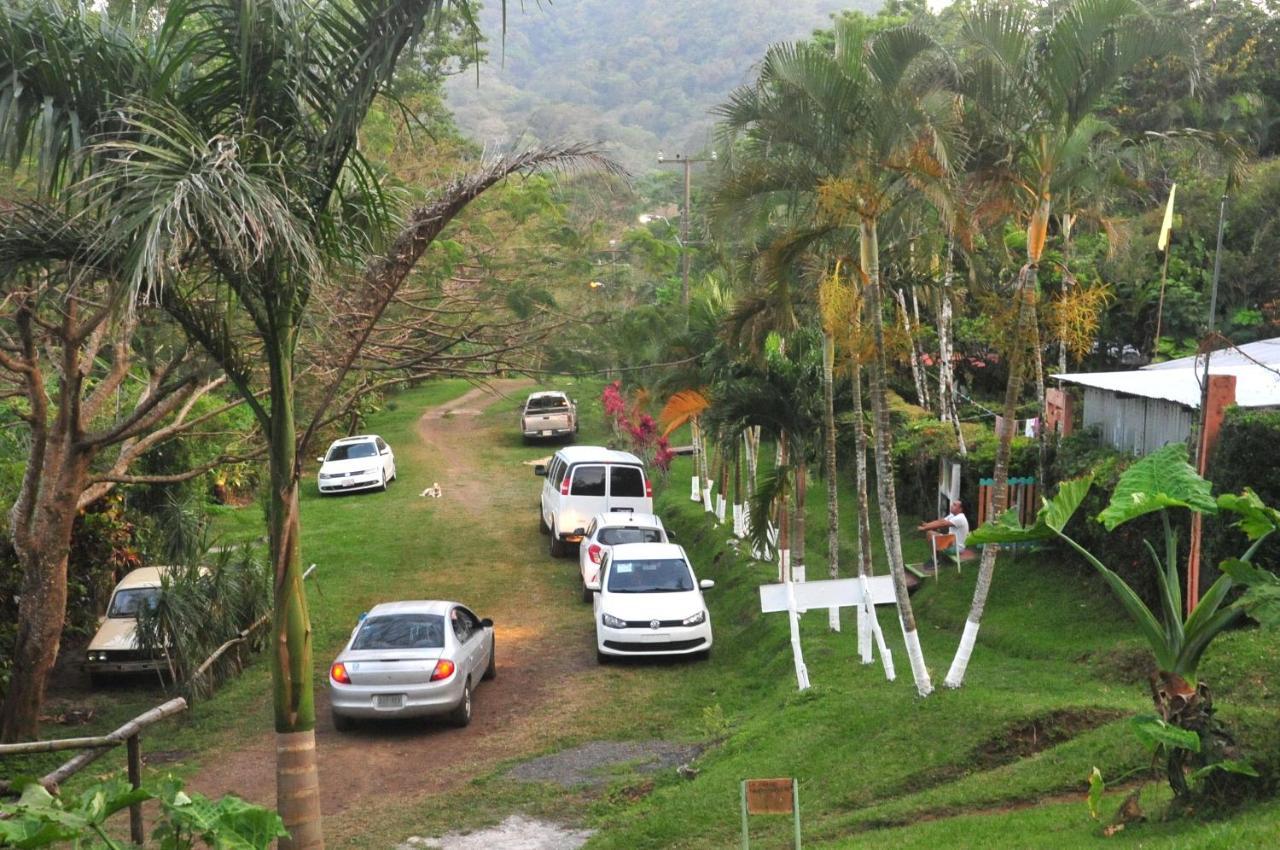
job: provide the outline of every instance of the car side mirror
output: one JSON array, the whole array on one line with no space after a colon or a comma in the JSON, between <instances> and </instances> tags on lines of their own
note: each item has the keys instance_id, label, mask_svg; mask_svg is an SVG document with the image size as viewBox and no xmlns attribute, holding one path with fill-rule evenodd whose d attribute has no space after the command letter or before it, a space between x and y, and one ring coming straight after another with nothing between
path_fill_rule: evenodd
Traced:
<instances>
[{"instance_id":1,"label":"car side mirror","mask_svg":"<svg viewBox=\"0 0 1280 850\"><path fill-rule=\"evenodd\" d=\"M573 533L580 536L585 536L585 528L577 528Z\"/></svg>"},{"instance_id":2,"label":"car side mirror","mask_svg":"<svg viewBox=\"0 0 1280 850\"><path fill-rule=\"evenodd\" d=\"M535 476L545 477L547 474L547 466L544 464L538 464L534 466L534 472Z\"/></svg>"},{"instance_id":3,"label":"car side mirror","mask_svg":"<svg viewBox=\"0 0 1280 850\"><path fill-rule=\"evenodd\" d=\"M678 536L669 529L665 529L666 536L668 542L675 542Z\"/></svg>"},{"instance_id":4,"label":"car side mirror","mask_svg":"<svg viewBox=\"0 0 1280 850\"><path fill-rule=\"evenodd\" d=\"M363 622L363 620L367 618L369 612L365 611L359 614L357 618L357 623Z\"/></svg>"},{"instance_id":5,"label":"car side mirror","mask_svg":"<svg viewBox=\"0 0 1280 850\"><path fill-rule=\"evenodd\" d=\"M704 590L708 590L714 588L715 584L715 580L706 579L702 579L699 583L700 589Z\"/></svg>"},{"instance_id":6,"label":"car side mirror","mask_svg":"<svg viewBox=\"0 0 1280 850\"><path fill-rule=\"evenodd\" d=\"M381 450L380 453L382 455L388 455L392 452L391 451L389 447Z\"/></svg>"},{"instance_id":7,"label":"car side mirror","mask_svg":"<svg viewBox=\"0 0 1280 850\"><path fill-rule=\"evenodd\" d=\"M483 618L480 622L481 626L485 628L492 628L494 625L492 618Z\"/></svg>"},{"instance_id":8,"label":"car side mirror","mask_svg":"<svg viewBox=\"0 0 1280 850\"><path fill-rule=\"evenodd\" d=\"M602 592L602 588L598 586L591 588L591 593L598 595Z\"/></svg>"},{"instance_id":9,"label":"car side mirror","mask_svg":"<svg viewBox=\"0 0 1280 850\"><path fill-rule=\"evenodd\" d=\"M322 463L324 462L324 458L322 457L317 457L316 460L317 463Z\"/></svg>"}]
</instances>

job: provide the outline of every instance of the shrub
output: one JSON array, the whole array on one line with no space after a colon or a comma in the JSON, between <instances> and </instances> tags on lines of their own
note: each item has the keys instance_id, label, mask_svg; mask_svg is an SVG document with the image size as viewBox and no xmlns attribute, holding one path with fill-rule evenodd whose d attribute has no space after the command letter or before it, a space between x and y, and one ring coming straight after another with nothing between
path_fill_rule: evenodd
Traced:
<instances>
[{"instance_id":1,"label":"shrub","mask_svg":"<svg viewBox=\"0 0 1280 850\"><path fill-rule=\"evenodd\" d=\"M1255 410L1233 407L1228 410L1215 450L1210 458L1209 475L1218 493L1238 493L1248 486L1267 504L1280 504L1280 469L1270 458L1280 443L1280 411ZM1210 529L1206 527L1203 563L1215 565L1238 551L1244 538L1241 532L1225 524L1217 523ZM1254 557L1255 564L1275 572L1280 571L1280 541L1270 540L1261 547Z\"/></svg>"},{"instance_id":2,"label":"shrub","mask_svg":"<svg viewBox=\"0 0 1280 850\"><path fill-rule=\"evenodd\" d=\"M173 567L163 578L161 592L154 608L144 611L139 618L138 632L140 648L166 656L175 680L192 696L206 695L218 681L238 671L241 658L239 651L225 653L207 674L193 679L200 665L221 646L267 614L271 604L271 576L265 564L246 548L224 551L213 566L186 565ZM259 630L249 637L246 648L257 649L265 639L265 630Z\"/></svg>"},{"instance_id":3,"label":"shrub","mask_svg":"<svg viewBox=\"0 0 1280 850\"><path fill-rule=\"evenodd\" d=\"M918 418L895 430L893 450L896 486L900 511L931 518L937 510L937 486L940 459L950 458L961 463L961 484L960 497L970 514L972 523L976 526L976 508L978 497L979 479L992 477L998 441L992 428L974 423L965 423L963 427L968 454L960 459L953 426L936 419ZM1035 474L1037 449L1036 440L1015 436L1010 461L1010 476L1031 476Z\"/></svg>"}]
</instances>

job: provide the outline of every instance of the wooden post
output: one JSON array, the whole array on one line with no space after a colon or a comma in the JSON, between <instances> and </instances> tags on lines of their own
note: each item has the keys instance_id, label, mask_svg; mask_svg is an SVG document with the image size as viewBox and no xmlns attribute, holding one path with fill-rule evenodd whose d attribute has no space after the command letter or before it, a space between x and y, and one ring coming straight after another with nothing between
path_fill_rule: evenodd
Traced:
<instances>
[{"instance_id":1,"label":"wooden post","mask_svg":"<svg viewBox=\"0 0 1280 850\"><path fill-rule=\"evenodd\" d=\"M1196 460L1198 473L1203 477L1207 477L1208 458L1216 444L1228 407L1234 404L1236 395L1236 375L1209 375L1204 394L1202 417L1203 428L1200 434ZM1190 528L1190 540L1187 569L1186 612L1188 617L1199 603L1200 563L1203 517L1200 512L1192 512Z\"/></svg>"},{"instance_id":2,"label":"wooden post","mask_svg":"<svg viewBox=\"0 0 1280 850\"><path fill-rule=\"evenodd\" d=\"M140 743L140 738L139 734L133 734L126 740L127 752L127 765L128 777L131 787L136 790L140 788L142 783L142 765ZM141 802L135 802L129 808L130 832L131 842L140 845L145 841L142 807Z\"/></svg>"}]
</instances>

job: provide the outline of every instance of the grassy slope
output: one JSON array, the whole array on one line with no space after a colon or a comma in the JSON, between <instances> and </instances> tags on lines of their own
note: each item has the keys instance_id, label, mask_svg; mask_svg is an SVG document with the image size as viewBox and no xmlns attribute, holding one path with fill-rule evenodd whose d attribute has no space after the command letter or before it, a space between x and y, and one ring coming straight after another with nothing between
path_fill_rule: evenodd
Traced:
<instances>
[{"instance_id":1,"label":"grassy slope","mask_svg":"<svg viewBox=\"0 0 1280 850\"><path fill-rule=\"evenodd\" d=\"M430 458L422 449L414 428L423 408L451 400L471 389L464 380L435 382L396 396L380 412L371 417L370 426L407 457L401 468L412 471L382 495L376 528L388 533L365 535L355 533L367 524L369 512L360 510L368 501L357 498L320 499L309 472L302 486L302 556L306 563L318 563L316 577L307 583L313 620L317 683L321 683L335 648L345 637L356 615L380 596L388 581L400 582L425 558L438 559L449 546L439 538L397 534L423 502L413 484L431 473ZM246 732L270 729L269 667L264 656L255 657L240 677L225 684L211 699L198 703L181 718L156 726L143 737L146 752L171 752L175 760L165 762L162 771L183 773L196 767L205 754L231 745ZM93 722L69 732L50 725L43 730L46 737L102 734L169 697L161 688L135 682L92 693L84 702L96 712ZM215 510L214 529L218 540L229 543L256 541L266 533L262 507L253 504L240 508L220 508ZM10 760L3 763L1 775L36 774L52 769L64 760L56 754L25 760ZM100 773L123 763L123 753L104 756ZM243 721L252 717L252 727Z\"/></svg>"},{"instance_id":2,"label":"grassy slope","mask_svg":"<svg viewBox=\"0 0 1280 850\"><path fill-rule=\"evenodd\" d=\"M1098 841L1083 804L1083 779L1094 764L1112 778L1141 767L1147 760L1125 727L1125 717L1148 709L1142 677L1115 668L1142 668L1140 648L1122 613L1094 578L1051 562L1048 556L1001 563L967 685L960 691L939 691L925 701L915 698L895 618L886 608L880 616L900 674L897 682L886 682L879 664L864 669L855 661L855 635L827 633L825 612L810 613L803 620L803 645L814 689L796 693L784 616L760 617L755 586L774 575L770 566L743 564L724 544L724 537L685 497L688 470L678 468L659 508L682 536L703 575L718 579L710 603L716 628L715 682L705 698L726 716L731 731L724 743L703 757L701 774L692 783L669 778L648 799L624 811L604 803L596 812L605 830L588 846L602 848L662 848L735 846L738 780L751 776L798 776L807 846L844 847L1080 847ZM1225 720L1242 730L1245 743L1275 752L1277 692L1266 683L1280 668L1280 651L1257 631L1230 635L1206 661L1205 674L1214 678ZM1207 829L1189 821L1132 827L1114 840L1126 845L1167 847L1268 846L1280 832L1280 806L1270 803ZM945 573L915 596L926 657L939 685L962 627L975 570ZM1026 757L1000 753L1012 730L1040 717L1040 734L1052 734L1064 711L1093 713L1101 724ZM788 825L762 817L751 825L762 846L787 846ZM823 551L822 506L814 503L809 552ZM1154 786L1144 798L1149 809L1163 805L1164 791ZM821 558L810 557L810 576L826 571ZM852 528L851 498L842 512Z\"/></svg>"},{"instance_id":3,"label":"grassy slope","mask_svg":"<svg viewBox=\"0 0 1280 850\"><path fill-rule=\"evenodd\" d=\"M1064 708L1133 714L1147 709L1138 645L1122 614L1091 576L1031 558L1001 564L966 689L915 699L895 619L885 610L880 618L899 670L898 682L886 683L880 668L857 665L853 632L829 635L824 611L803 619L804 647L815 688L796 694L784 616L759 616L756 586L772 578L772 567L741 562L688 498L688 461L681 460L660 493L659 508L687 546L701 576L718 579L709 599L718 641L709 663L588 665L566 682L566 705L525 748L529 756L601 737L718 741L701 760L696 780L622 773L602 794L511 782L500 765L454 791L433 797L389 797L383 805L331 825L333 847L391 846L405 837L494 822L514 809L599 827L592 848L697 848L737 846L738 781L747 776L793 775L800 778L807 847L1082 847L1099 841L1083 806L1082 779L1094 764L1113 778L1146 762L1121 720L1104 724L1028 757L1002 760L988 752L1015 727ZM318 499L308 487L303 506L303 558L321 565L310 592L320 672L358 612L385 596L429 592L496 600L537 596L548 621L548 639L566 642L590 659L590 618L577 600L574 565L549 559L531 518L537 483L516 484L471 516L433 517L431 501L416 497L442 463L413 433L422 408L459 396L467 387L446 381L400 395L368 425L396 445L403 481L380 499L378 512L361 511L369 499ZM1217 646L1204 665L1226 719L1244 730L1244 743L1277 752L1280 646L1256 632L1238 632ZM266 664L260 659L184 720L158 726L145 748L182 751L178 772L189 770L242 734L270 728ZM1280 805L1269 803L1228 820L1203 826L1180 822L1133 827L1111 841L1145 847L1264 847L1280 832ZM915 597L924 648L937 683L942 677L963 623L974 570L933 580ZM504 471L550 449L523 446L506 428L510 406L498 402L477 421L485 436L475 453L483 473ZM158 701L155 691L118 691L95 697L101 729ZM810 576L825 574L823 488L811 487ZM261 511L251 505L219 519L220 528L241 540L261 535ZM584 415L582 442L604 441L595 385L577 388ZM754 847L789 847L786 823L762 817L753 822ZM843 539L852 540L853 503L847 492L842 507ZM910 537L908 559L920 559L924 546ZM509 507L514 526L488 521ZM1149 795L1149 808L1163 802L1158 789Z\"/></svg>"}]
</instances>

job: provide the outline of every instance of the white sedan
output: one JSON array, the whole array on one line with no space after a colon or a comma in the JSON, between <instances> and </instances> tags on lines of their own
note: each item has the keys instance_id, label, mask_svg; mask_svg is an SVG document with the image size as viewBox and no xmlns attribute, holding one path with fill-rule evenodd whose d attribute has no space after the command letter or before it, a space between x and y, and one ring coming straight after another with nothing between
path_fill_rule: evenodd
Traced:
<instances>
[{"instance_id":1,"label":"white sedan","mask_svg":"<svg viewBox=\"0 0 1280 850\"><path fill-rule=\"evenodd\" d=\"M669 537L660 519L651 514L621 512L599 513L593 518L579 547L579 554L583 601L588 603L592 601L593 592L600 587L600 566L604 557L614 545L633 543L669 543Z\"/></svg>"},{"instance_id":2,"label":"white sedan","mask_svg":"<svg viewBox=\"0 0 1280 850\"><path fill-rule=\"evenodd\" d=\"M332 718L336 730L347 731L356 719L404 718L446 715L455 726L467 726L472 719L473 691L480 681L496 677L494 628L491 619L481 619L460 603L445 601L403 601L377 605L360 619L348 642L330 667L329 680Z\"/></svg>"},{"instance_id":3,"label":"white sedan","mask_svg":"<svg viewBox=\"0 0 1280 850\"><path fill-rule=\"evenodd\" d=\"M696 579L682 547L672 544L642 543L617 545L603 558L601 588L593 593L598 662L604 663L612 657L676 655L709 656L712 644L710 616L701 591L715 586L713 581Z\"/></svg>"},{"instance_id":4,"label":"white sedan","mask_svg":"<svg viewBox=\"0 0 1280 850\"><path fill-rule=\"evenodd\" d=\"M397 474L394 454L389 445L378 435L359 435L334 441L324 456L316 460L321 464L317 478L318 490L323 494L373 489L386 490L388 482L396 479Z\"/></svg>"}]
</instances>

